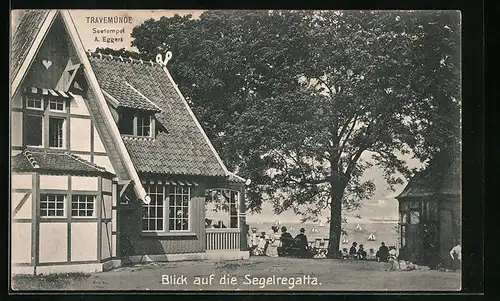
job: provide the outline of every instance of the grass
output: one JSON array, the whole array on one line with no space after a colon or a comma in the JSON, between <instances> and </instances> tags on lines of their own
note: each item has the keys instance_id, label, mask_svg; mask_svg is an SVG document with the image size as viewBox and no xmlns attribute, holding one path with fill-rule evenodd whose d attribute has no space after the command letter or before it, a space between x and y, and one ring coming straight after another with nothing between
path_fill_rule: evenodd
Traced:
<instances>
[{"instance_id":1,"label":"grass","mask_svg":"<svg viewBox=\"0 0 500 301\"><path fill-rule=\"evenodd\" d=\"M12 290L19 290L20 287L23 290L46 290L61 289L69 286L76 281L79 281L90 277L90 274L80 273L65 273L61 274L54 274L26 275L14 275L12 278Z\"/></svg>"}]
</instances>

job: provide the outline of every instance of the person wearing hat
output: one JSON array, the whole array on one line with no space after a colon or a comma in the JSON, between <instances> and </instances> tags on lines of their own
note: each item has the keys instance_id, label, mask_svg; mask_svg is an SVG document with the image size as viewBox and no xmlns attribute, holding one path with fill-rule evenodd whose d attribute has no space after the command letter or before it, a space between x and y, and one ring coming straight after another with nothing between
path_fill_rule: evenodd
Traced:
<instances>
[{"instance_id":1,"label":"person wearing hat","mask_svg":"<svg viewBox=\"0 0 500 301\"><path fill-rule=\"evenodd\" d=\"M278 248L278 252L279 256L285 256L290 255L293 246L293 242L294 240L292 236L287 230L286 226L282 226L281 229L281 233L282 231L280 238L281 242L281 246Z\"/></svg>"},{"instance_id":2,"label":"person wearing hat","mask_svg":"<svg viewBox=\"0 0 500 301\"><path fill-rule=\"evenodd\" d=\"M305 229L301 227L300 232L295 238L295 246L298 250L298 253L299 257L305 257L308 253L309 249L307 236L305 234Z\"/></svg>"}]
</instances>

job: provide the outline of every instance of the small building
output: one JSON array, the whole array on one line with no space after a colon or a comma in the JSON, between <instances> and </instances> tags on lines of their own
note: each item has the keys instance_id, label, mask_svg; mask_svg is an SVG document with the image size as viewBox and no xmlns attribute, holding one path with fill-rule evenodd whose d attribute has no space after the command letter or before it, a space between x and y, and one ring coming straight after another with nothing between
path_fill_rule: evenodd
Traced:
<instances>
[{"instance_id":1,"label":"small building","mask_svg":"<svg viewBox=\"0 0 500 301\"><path fill-rule=\"evenodd\" d=\"M400 223L400 253L402 258L421 265L451 267L451 258L449 253L452 248L461 241L461 168L459 157L451 158L446 154L439 154L430 163L426 169L416 174L397 198L399 202Z\"/></svg>"},{"instance_id":2,"label":"small building","mask_svg":"<svg viewBox=\"0 0 500 301\"><path fill-rule=\"evenodd\" d=\"M13 273L92 272L119 266L124 262L161 261L214 258L223 259L248 258L245 227L245 180L227 169L167 69L165 61L152 62L85 52L70 14L65 10L30 10L20 14L11 45L11 204L11 265Z\"/></svg>"}]
</instances>

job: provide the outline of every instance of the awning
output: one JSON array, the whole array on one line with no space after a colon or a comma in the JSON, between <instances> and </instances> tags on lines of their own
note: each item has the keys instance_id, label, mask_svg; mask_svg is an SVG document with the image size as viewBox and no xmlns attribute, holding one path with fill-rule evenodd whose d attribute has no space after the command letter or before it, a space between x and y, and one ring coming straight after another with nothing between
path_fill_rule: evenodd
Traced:
<instances>
[{"instance_id":1,"label":"awning","mask_svg":"<svg viewBox=\"0 0 500 301\"><path fill-rule=\"evenodd\" d=\"M25 93L34 95L49 96L59 97L66 98L72 98L75 96L70 92L68 92L59 90L42 88L33 87L29 87L25 89Z\"/></svg>"},{"instance_id":2,"label":"awning","mask_svg":"<svg viewBox=\"0 0 500 301\"><path fill-rule=\"evenodd\" d=\"M199 185L196 181L182 180L183 181L164 179L143 179L141 180L142 184L163 185L169 185L178 186L176 185L183 186L199 186Z\"/></svg>"}]
</instances>

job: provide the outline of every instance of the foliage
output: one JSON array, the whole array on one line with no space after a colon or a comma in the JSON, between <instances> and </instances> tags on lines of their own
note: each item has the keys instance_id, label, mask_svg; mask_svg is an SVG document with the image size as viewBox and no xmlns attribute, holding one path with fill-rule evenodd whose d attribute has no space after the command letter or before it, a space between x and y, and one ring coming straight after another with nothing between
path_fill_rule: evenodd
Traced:
<instances>
[{"instance_id":1,"label":"foliage","mask_svg":"<svg viewBox=\"0 0 500 301\"><path fill-rule=\"evenodd\" d=\"M133 44L145 58L170 50L174 53L169 67L181 90L193 107L207 133L229 167L241 175L253 179L247 194L249 210L258 211L264 198L273 202L276 213L291 209L307 218L315 218L324 210L330 210L330 240L335 251L340 239L342 210L358 209L362 200L370 198L376 189L373 181L362 181L363 172L374 165L382 169L389 186L403 183L397 172L409 177L412 173L398 155L413 155L423 161L429 160L438 152L460 144L460 91L459 14L455 12L335 11L206 11L197 20L187 16L148 20L133 30Z\"/></svg>"}]
</instances>

